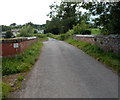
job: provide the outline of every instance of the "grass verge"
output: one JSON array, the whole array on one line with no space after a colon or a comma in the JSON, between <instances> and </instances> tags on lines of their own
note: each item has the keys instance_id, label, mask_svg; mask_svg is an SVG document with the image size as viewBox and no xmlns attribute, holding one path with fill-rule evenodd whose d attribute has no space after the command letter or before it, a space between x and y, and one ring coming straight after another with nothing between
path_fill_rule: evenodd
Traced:
<instances>
[{"instance_id":1,"label":"grass verge","mask_svg":"<svg viewBox=\"0 0 120 100\"><path fill-rule=\"evenodd\" d=\"M42 42L43 41L47 40L47 38L45 37L43 38L39 38L38 42L35 43L28 48L21 54L14 56L16 57L3 58L2 61L2 72L3 76L8 76L14 74L21 73L25 73L23 72L29 71L36 61L37 60L40 53L40 51L43 45ZM3 91L2 91L3 93L2 98L6 98L11 90L12 92L13 90L13 88L12 90L10 84L2 83L2 87ZM18 76L17 79L16 83L18 87L19 86L20 87L21 82L24 78L24 76ZM14 89L15 91L15 88Z\"/></svg>"},{"instance_id":2,"label":"grass verge","mask_svg":"<svg viewBox=\"0 0 120 100\"><path fill-rule=\"evenodd\" d=\"M40 42L46 39L44 38L40 38L38 42L33 44L33 45L28 48L21 54L14 56L16 57L3 58L2 61L2 72L3 76L6 75L14 74L17 73L24 72L31 68L32 65L34 64L38 57L40 52L40 48L42 47L42 42Z\"/></svg>"},{"instance_id":3,"label":"grass verge","mask_svg":"<svg viewBox=\"0 0 120 100\"><path fill-rule=\"evenodd\" d=\"M2 99L4 99L9 93L10 92L12 91L12 87L8 84L4 83L2 83Z\"/></svg>"},{"instance_id":4,"label":"grass verge","mask_svg":"<svg viewBox=\"0 0 120 100\"><path fill-rule=\"evenodd\" d=\"M99 48L98 46L90 44L90 43L85 42L72 39L69 39L65 40L66 42L75 46L82 50L91 56L94 56L92 57L96 58L96 60L100 61L105 64L109 66L114 70L119 73L120 71L120 61L119 63L120 56L115 54L111 52L106 52Z\"/></svg>"}]
</instances>

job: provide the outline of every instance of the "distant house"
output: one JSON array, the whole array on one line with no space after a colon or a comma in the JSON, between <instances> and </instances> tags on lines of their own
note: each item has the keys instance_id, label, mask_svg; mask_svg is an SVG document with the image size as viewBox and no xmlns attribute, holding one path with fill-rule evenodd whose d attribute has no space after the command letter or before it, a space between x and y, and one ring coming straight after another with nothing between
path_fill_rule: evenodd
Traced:
<instances>
[{"instance_id":1,"label":"distant house","mask_svg":"<svg viewBox=\"0 0 120 100\"><path fill-rule=\"evenodd\" d=\"M15 36L19 35L20 33L20 29L12 29L11 31L14 35Z\"/></svg>"},{"instance_id":2,"label":"distant house","mask_svg":"<svg viewBox=\"0 0 120 100\"><path fill-rule=\"evenodd\" d=\"M39 33L44 33L44 30L39 30L38 34Z\"/></svg>"},{"instance_id":3,"label":"distant house","mask_svg":"<svg viewBox=\"0 0 120 100\"><path fill-rule=\"evenodd\" d=\"M38 32L36 33L44 33L44 30L42 30L34 29Z\"/></svg>"},{"instance_id":4,"label":"distant house","mask_svg":"<svg viewBox=\"0 0 120 100\"><path fill-rule=\"evenodd\" d=\"M12 29L11 32L13 33L13 37L18 35L19 33L20 35L20 29ZM0 38L5 38L6 36L6 31L0 31Z\"/></svg>"},{"instance_id":5,"label":"distant house","mask_svg":"<svg viewBox=\"0 0 120 100\"><path fill-rule=\"evenodd\" d=\"M6 36L6 32L0 32L0 38L4 38Z\"/></svg>"}]
</instances>

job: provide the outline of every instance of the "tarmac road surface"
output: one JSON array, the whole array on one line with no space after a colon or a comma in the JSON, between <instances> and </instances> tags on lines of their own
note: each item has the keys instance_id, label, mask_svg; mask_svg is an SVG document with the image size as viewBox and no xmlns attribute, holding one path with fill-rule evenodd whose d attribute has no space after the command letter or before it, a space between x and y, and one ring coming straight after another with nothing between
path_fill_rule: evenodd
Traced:
<instances>
[{"instance_id":1,"label":"tarmac road surface","mask_svg":"<svg viewBox=\"0 0 120 100\"><path fill-rule=\"evenodd\" d=\"M15 98L117 98L118 96L118 76L103 64L97 61L93 58L89 56L82 51L73 46L62 41L57 40L53 39L50 38L49 41L45 41L44 44L41 55L40 56L34 67L30 73L29 78L22 89L16 93L14 95Z\"/></svg>"}]
</instances>

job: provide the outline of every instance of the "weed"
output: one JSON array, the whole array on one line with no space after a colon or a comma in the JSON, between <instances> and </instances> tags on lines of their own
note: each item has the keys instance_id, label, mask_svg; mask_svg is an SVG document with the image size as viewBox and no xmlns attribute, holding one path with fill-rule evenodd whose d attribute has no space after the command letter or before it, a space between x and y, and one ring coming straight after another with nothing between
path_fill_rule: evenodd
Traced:
<instances>
[{"instance_id":1,"label":"weed","mask_svg":"<svg viewBox=\"0 0 120 100\"><path fill-rule=\"evenodd\" d=\"M5 83L2 83L2 97L3 99L7 97L10 91L12 91L12 89L10 85Z\"/></svg>"},{"instance_id":2,"label":"weed","mask_svg":"<svg viewBox=\"0 0 120 100\"><path fill-rule=\"evenodd\" d=\"M17 80L20 81L24 80L24 76L20 76L22 75L18 76Z\"/></svg>"}]
</instances>

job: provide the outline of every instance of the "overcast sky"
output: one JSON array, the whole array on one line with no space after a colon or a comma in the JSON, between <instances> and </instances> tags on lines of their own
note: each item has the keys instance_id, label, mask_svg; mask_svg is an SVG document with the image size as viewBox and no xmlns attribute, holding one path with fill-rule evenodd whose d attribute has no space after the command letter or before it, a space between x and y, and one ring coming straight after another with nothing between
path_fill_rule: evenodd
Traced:
<instances>
[{"instance_id":1,"label":"overcast sky","mask_svg":"<svg viewBox=\"0 0 120 100\"><path fill-rule=\"evenodd\" d=\"M50 5L55 1L60 2L60 0L0 0L0 25L10 25L12 23L20 24L24 24L28 22L31 22L35 24L43 24L45 23L47 19L49 19L46 15L49 13L50 9L49 10L49 5Z\"/></svg>"},{"instance_id":2,"label":"overcast sky","mask_svg":"<svg viewBox=\"0 0 120 100\"><path fill-rule=\"evenodd\" d=\"M31 22L35 24L45 24L47 19L48 21L49 19L50 18L46 16L50 11L49 5L50 6L52 3L57 2L59 3L63 0L0 0L0 25L9 25L13 23L17 23L15 24L19 25L21 24L22 25L26 23ZM85 12L87 11L83 9L79 9L83 12Z\"/></svg>"}]
</instances>

